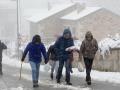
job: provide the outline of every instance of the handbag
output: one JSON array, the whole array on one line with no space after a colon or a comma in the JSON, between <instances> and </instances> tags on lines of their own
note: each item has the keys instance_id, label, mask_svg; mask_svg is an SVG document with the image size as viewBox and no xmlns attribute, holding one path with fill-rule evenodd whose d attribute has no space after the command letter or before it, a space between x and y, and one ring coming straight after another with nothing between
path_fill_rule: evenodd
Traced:
<instances>
[{"instance_id":1,"label":"handbag","mask_svg":"<svg viewBox=\"0 0 120 90\"><path fill-rule=\"evenodd\" d=\"M77 64L79 65L77 65L78 67L78 71L80 72L84 72L84 67L82 63L82 57L79 53L79 60Z\"/></svg>"},{"instance_id":2,"label":"handbag","mask_svg":"<svg viewBox=\"0 0 120 90\"><path fill-rule=\"evenodd\" d=\"M80 72L84 72L84 67L81 62L80 60L78 63L78 71Z\"/></svg>"}]
</instances>

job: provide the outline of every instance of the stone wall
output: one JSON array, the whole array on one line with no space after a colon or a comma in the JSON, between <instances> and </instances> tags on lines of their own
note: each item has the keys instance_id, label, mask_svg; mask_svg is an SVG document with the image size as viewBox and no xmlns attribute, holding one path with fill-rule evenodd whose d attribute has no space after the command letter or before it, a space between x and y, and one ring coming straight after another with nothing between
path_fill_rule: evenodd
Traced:
<instances>
[{"instance_id":1,"label":"stone wall","mask_svg":"<svg viewBox=\"0 0 120 90\"><path fill-rule=\"evenodd\" d=\"M120 72L120 48L115 48L111 50L111 54L110 55L106 55L104 59L103 56L102 57L98 51L94 60L93 67L93 69L103 71L109 71L116 72ZM77 63L79 59L78 55L79 54L75 52L74 55L74 59L73 66L76 67L77 67ZM83 59L82 61L83 66L84 64Z\"/></svg>"}]
</instances>

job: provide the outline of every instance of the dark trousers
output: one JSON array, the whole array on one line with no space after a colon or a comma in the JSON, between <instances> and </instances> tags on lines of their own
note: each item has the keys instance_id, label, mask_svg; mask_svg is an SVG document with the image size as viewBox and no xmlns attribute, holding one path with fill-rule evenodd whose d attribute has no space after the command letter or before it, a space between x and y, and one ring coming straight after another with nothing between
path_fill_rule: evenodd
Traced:
<instances>
[{"instance_id":1,"label":"dark trousers","mask_svg":"<svg viewBox=\"0 0 120 90\"><path fill-rule=\"evenodd\" d=\"M86 69L86 81L91 81L91 76L90 75L92 67L93 61L93 59L85 58L84 56L84 61Z\"/></svg>"},{"instance_id":2,"label":"dark trousers","mask_svg":"<svg viewBox=\"0 0 120 90\"><path fill-rule=\"evenodd\" d=\"M0 58L0 73L2 73L2 58Z\"/></svg>"},{"instance_id":3,"label":"dark trousers","mask_svg":"<svg viewBox=\"0 0 120 90\"><path fill-rule=\"evenodd\" d=\"M59 83L62 75L62 72L64 64L65 64L66 72L66 82L69 83L70 81L70 69L71 71L70 65L70 61L68 60L60 60L59 62L59 66L57 76L57 80Z\"/></svg>"}]
</instances>

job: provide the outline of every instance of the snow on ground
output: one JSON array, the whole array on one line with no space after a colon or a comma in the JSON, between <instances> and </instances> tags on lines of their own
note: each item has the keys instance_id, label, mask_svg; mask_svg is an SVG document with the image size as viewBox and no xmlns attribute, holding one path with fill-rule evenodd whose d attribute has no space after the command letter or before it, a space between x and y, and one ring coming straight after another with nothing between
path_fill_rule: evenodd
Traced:
<instances>
[{"instance_id":1,"label":"snow on ground","mask_svg":"<svg viewBox=\"0 0 120 90\"><path fill-rule=\"evenodd\" d=\"M119 72L104 72L93 70L92 69L91 76L93 80L102 81L106 81L107 82L120 84L120 76L119 78L120 74ZM72 70L74 71L73 76L80 77L86 78L85 77L85 70L84 72L80 72L80 74L76 68Z\"/></svg>"},{"instance_id":2,"label":"snow on ground","mask_svg":"<svg viewBox=\"0 0 120 90\"><path fill-rule=\"evenodd\" d=\"M57 84L54 80L53 82L50 80L40 80L40 85L47 86L52 86L54 88L61 88L62 89L67 88L69 90L90 90L90 88L86 87L87 88L83 88L79 86L78 87L74 86L70 86L63 84L65 83L58 85L60 84ZM21 64L21 62L19 60L15 59L11 59L8 57L4 55L3 60L3 64L13 67L20 68ZM29 73L28 75L24 73L22 73L22 79L29 80L31 80L31 76ZM26 69L30 70L30 66L29 63L23 63L23 69ZM44 68L45 68L46 65L42 65L41 64L40 71L45 72L47 73L45 74L49 73L48 74L51 72L46 72ZM24 89L21 85L20 87L14 88L10 88L10 90L24 90ZM18 73L15 73L12 75L16 77L20 75L18 75L19 73L19 71Z\"/></svg>"},{"instance_id":3,"label":"snow on ground","mask_svg":"<svg viewBox=\"0 0 120 90\"><path fill-rule=\"evenodd\" d=\"M93 80L101 81L105 81L113 83L117 83L120 84L120 73L118 72L103 72L92 70L91 75ZM20 68L21 64L21 62L15 59L11 59L8 57L4 55L3 60L3 64L5 64L11 66L17 67ZM73 76L85 78L86 75L84 70L84 72L79 72L77 68L73 68L73 72L75 72L71 75ZM30 69L30 65L27 63L23 63L23 68L26 69ZM44 68L45 65L41 65L40 70L40 71L45 72L46 72ZM26 79L31 79L27 76L23 75ZM49 73L48 71L47 73ZM61 85L60 87L62 87Z\"/></svg>"}]
</instances>

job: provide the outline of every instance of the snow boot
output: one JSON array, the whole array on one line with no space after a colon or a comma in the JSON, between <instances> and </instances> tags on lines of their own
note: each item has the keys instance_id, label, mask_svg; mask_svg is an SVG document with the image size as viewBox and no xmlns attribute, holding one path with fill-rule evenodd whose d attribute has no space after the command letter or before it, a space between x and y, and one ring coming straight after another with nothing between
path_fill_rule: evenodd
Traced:
<instances>
[{"instance_id":1,"label":"snow boot","mask_svg":"<svg viewBox=\"0 0 120 90\"><path fill-rule=\"evenodd\" d=\"M38 82L39 81L33 81L33 88L35 88L39 87Z\"/></svg>"},{"instance_id":2,"label":"snow boot","mask_svg":"<svg viewBox=\"0 0 120 90\"><path fill-rule=\"evenodd\" d=\"M68 85L72 85L72 83L70 82L65 83Z\"/></svg>"},{"instance_id":3,"label":"snow boot","mask_svg":"<svg viewBox=\"0 0 120 90\"><path fill-rule=\"evenodd\" d=\"M87 84L90 85L91 85L91 81L87 81Z\"/></svg>"},{"instance_id":4,"label":"snow boot","mask_svg":"<svg viewBox=\"0 0 120 90\"><path fill-rule=\"evenodd\" d=\"M61 83L60 80L57 80L57 83L60 84Z\"/></svg>"},{"instance_id":5,"label":"snow boot","mask_svg":"<svg viewBox=\"0 0 120 90\"><path fill-rule=\"evenodd\" d=\"M50 74L51 80L53 80L53 73Z\"/></svg>"}]
</instances>

